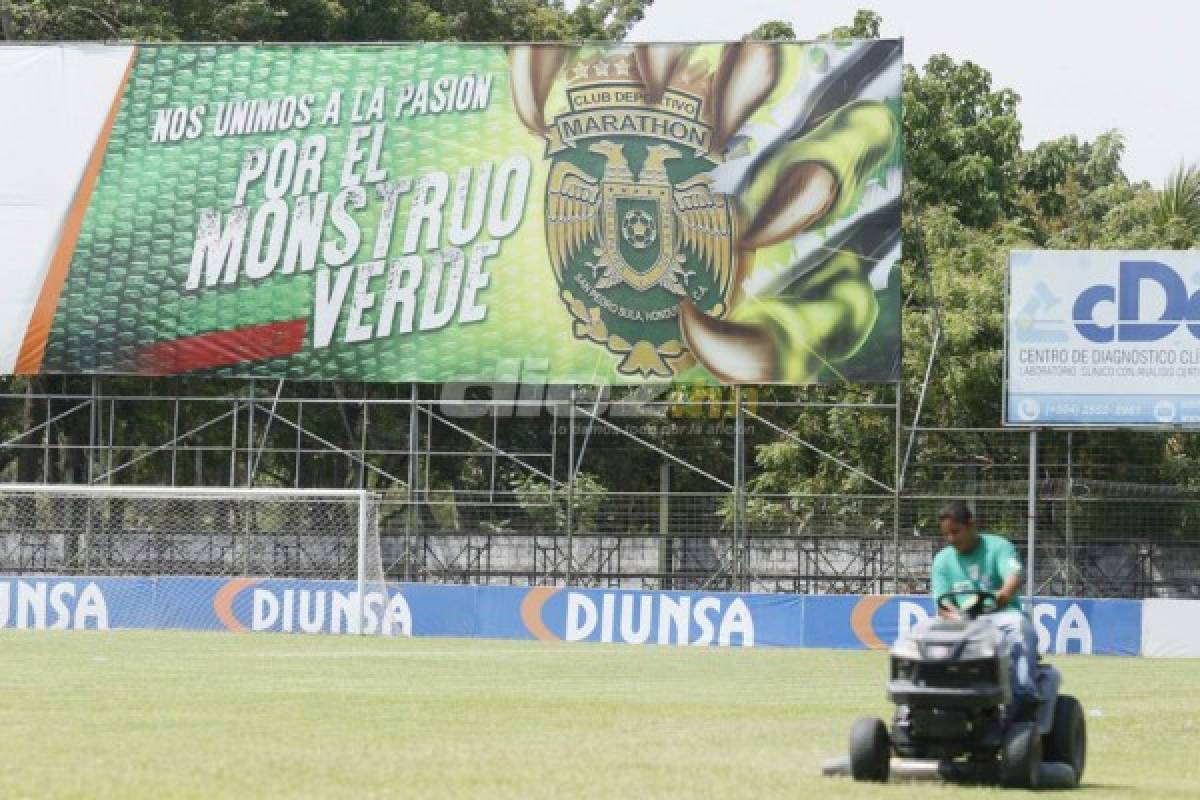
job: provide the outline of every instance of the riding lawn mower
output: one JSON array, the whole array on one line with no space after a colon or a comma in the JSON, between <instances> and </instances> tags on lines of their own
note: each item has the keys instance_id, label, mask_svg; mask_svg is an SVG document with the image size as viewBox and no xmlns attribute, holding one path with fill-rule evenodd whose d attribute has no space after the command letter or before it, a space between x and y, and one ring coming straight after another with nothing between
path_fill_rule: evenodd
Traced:
<instances>
[{"instance_id":1,"label":"riding lawn mower","mask_svg":"<svg viewBox=\"0 0 1200 800\"><path fill-rule=\"evenodd\" d=\"M895 706L890 732L881 718L859 718L851 727L848 756L827 763L822 771L829 775L848 775L859 781L885 782L890 778L927 778L1028 788L1070 788L1079 784L1086 761L1086 725L1081 703L1072 695L1060 694L1061 674L1049 664L1038 663L1034 673L1041 704L1030 708L1014 702L1010 672L1010 657L1002 632L987 619L998 607L991 592L972 590L951 592L936 598L939 609L960 598L958 619L936 617L918 624L891 647L887 697Z\"/></svg>"}]
</instances>

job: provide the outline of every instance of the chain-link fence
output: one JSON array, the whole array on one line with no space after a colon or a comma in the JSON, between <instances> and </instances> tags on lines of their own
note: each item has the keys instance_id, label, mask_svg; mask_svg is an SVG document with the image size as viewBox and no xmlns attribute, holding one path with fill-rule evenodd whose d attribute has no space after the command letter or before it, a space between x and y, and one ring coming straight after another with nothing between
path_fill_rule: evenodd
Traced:
<instances>
[{"instance_id":1,"label":"chain-link fence","mask_svg":"<svg viewBox=\"0 0 1200 800\"><path fill-rule=\"evenodd\" d=\"M893 548L891 537L882 535L881 519L890 519L895 499L889 496L856 497L858 521L848 515L846 497L776 497L756 495L754 501L790 504L793 518L788 521L749 521L735 532L734 499L730 493L614 493L574 495L576 513L568 530L565 493L557 492L536 505L516 500L474 505L438 496L421 505L426 509L454 505L454 514L428 512L414 537L412 579L456 583L576 584L603 587L821 592L889 591ZM382 531L385 553L396 553L410 523L406 503L385 504ZM452 518L453 525L439 525L438 518ZM874 528L875 536L862 536Z\"/></svg>"},{"instance_id":2,"label":"chain-link fence","mask_svg":"<svg viewBox=\"0 0 1200 800\"><path fill-rule=\"evenodd\" d=\"M513 499L474 504L434 497L414 504L384 498L379 504L379 549L388 579L450 583L573 584L602 587L740 590L813 593L925 592L933 556L942 544L936 525L936 512L948 499L966 497L986 527L1012 537L1026 558L1026 486L1013 484L1007 494L981 483L973 491L902 495L899 505L902 526L897 537L890 530L897 500L892 496L752 498L777 501L793 510L791 520L752 520L735 536L730 494L608 494L574 498L579 512L568 531L563 496L548 497L542 507ZM0 574L199 575L353 579L358 572L358 500L304 491L258 497L238 495L194 496L176 488L175 495L81 495L64 486L37 493L0 490ZM1200 544L1190 522L1200 505L1200 499L1180 489L1165 498L1143 487L1075 483L1072 494L1051 494L1060 487L1052 480L1039 481L1036 577L1039 594L1107 597L1192 596L1200 592ZM1140 536L1112 534L1122 519L1142 520Z\"/></svg>"},{"instance_id":3,"label":"chain-link fence","mask_svg":"<svg viewBox=\"0 0 1200 800\"><path fill-rule=\"evenodd\" d=\"M985 528L1011 537L1027 560L1030 434L1021 430L918 430L905 469L903 492L817 495L747 493L739 520L736 493L575 493L568 520L566 491L546 491L535 500L515 495L482 499L462 493L433 493L409 503L385 502L382 533L393 571L415 580L459 583L576 584L638 588L706 588L819 593L926 592L933 557L942 546L937 514L949 500L966 499ZM1038 594L1125 597L1200 595L1200 489L1160 464L1160 454L1193 433L1041 432L1037 441L1035 582ZM409 561L402 559L397 541L410 537Z\"/></svg>"},{"instance_id":4,"label":"chain-link fence","mask_svg":"<svg viewBox=\"0 0 1200 800\"><path fill-rule=\"evenodd\" d=\"M1125 431L1039 431L1034 478L1037 550L1035 560L1036 589L1040 594L1109 597L1200 596L1200 486L1182 456L1198 442L1195 434L1181 432ZM989 430L922 431L917 438L901 505L901 539L935 529L936 510L950 498L967 498L984 526L1011 536L1026 556L1029 521L1030 447L1035 440L1027 431Z\"/></svg>"}]
</instances>

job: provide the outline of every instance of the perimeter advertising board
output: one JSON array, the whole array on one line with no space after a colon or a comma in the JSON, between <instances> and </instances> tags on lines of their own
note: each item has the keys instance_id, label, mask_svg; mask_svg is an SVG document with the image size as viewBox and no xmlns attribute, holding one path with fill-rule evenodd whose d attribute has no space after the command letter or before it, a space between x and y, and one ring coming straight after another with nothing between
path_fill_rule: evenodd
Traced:
<instances>
[{"instance_id":1,"label":"perimeter advertising board","mask_svg":"<svg viewBox=\"0 0 1200 800\"><path fill-rule=\"evenodd\" d=\"M20 576L0 578L0 629L177 629L261 632L473 637L553 641L727 647L798 647L882 649L935 612L928 596L814 595L588 589L565 587L523 587L392 584L369 591L360 599L354 582L255 578ZM1038 598L1030 613L1043 654L1136 655L1151 641L1157 654L1185 654L1197 638L1166 630L1161 622L1149 640L1143 630L1143 603L1134 599ZM1179 608L1157 616L1167 621Z\"/></svg>"},{"instance_id":2,"label":"perimeter advertising board","mask_svg":"<svg viewBox=\"0 0 1200 800\"><path fill-rule=\"evenodd\" d=\"M527 363L550 382L635 383L646 381L788 383L894 380L899 366L900 44L892 41L770 44L523 46L439 44L372 46L57 46L0 48L0 174L5 176L0 222L9 260L0 294L0 373L203 374L380 381L501 380L514 361Z\"/></svg>"},{"instance_id":3,"label":"perimeter advertising board","mask_svg":"<svg viewBox=\"0 0 1200 800\"><path fill-rule=\"evenodd\" d=\"M1200 251L1015 251L1010 254L1007 308L1005 424L1020 426L1077 426L1200 425Z\"/></svg>"}]
</instances>

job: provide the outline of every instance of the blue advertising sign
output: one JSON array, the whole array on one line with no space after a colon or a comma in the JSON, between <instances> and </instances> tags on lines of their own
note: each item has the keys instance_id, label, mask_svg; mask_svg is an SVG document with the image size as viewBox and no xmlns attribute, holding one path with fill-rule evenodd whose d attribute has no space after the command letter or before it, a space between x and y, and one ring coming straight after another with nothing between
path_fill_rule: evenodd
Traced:
<instances>
[{"instance_id":1,"label":"blue advertising sign","mask_svg":"<svg viewBox=\"0 0 1200 800\"><path fill-rule=\"evenodd\" d=\"M471 637L693 646L884 649L909 628L932 614L932 603L924 596L845 596L578 589L404 584L367 592L361 603L354 581L311 581L250 578L156 577L107 578L30 576L0 579L0 628L71 629L166 628L262 632ZM1036 602L1031 614L1043 653L1138 655L1142 639L1142 602L1133 600L1045 599Z\"/></svg>"},{"instance_id":2,"label":"blue advertising sign","mask_svg":"<svg viewBox=\"0 0 1200 800\"><path fill-rule=\"evenodd\" d=\"M1045 654L1139 655L1141 646L1142 602L1138 600L1065 598L1037 598L1029 617L1038 633L1040 653ZM881 595L807 596L804 647L882 649L890 646L897 638L934 613L933 601L927 596Z\"/></svg>"},{"instance_id":3,"label":"blue advertising sign","mask_svg":"<svg viewBox=\"0 0 1200 800\"><path fill-rule=\"evenodd\" d=\"M1200 425L1200 251L1014 251L1010 253L1007 297L1005 424L1017 426L1071 426Z\"/></svg>"}]
</instances>

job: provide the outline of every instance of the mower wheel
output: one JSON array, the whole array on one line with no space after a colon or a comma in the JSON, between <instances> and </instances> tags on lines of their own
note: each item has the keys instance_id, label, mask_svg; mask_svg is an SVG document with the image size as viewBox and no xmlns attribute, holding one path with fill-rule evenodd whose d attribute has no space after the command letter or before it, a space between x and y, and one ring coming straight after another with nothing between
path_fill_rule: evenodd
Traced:
<instances>
[{"instance_id":1,"label":"mower wheel","mask_svg":"<svg viewBox=\"0 0 1200 800\"><path fill-rule=\"evenodd\" d=\"M1043 744L1044 752L1043 756L1046 761L1068 763L1074 769L1077 781L1081 780L1085 765L1087 744L1086 723L1082 705L1073 695L1061 695L1056 700L1052 730L1044 738Z\"/></svg>"},{"instance_id":2,"label":"mower wheel","mask_svg":"<svg viewBox=\"0 0 1200 800\"><path fill-rule=\"evenodd\" d=\"M1039 769L1042 758L1042 739L1037 724L1033 722L1017 722L1012 724L1005 734L1000 761L1000 781L1004 786L1018 788L1036 788L1038 784Z\"/></svg>"},{"instance_id":3,"label":"mower wheel","mask_svg":"<svg viewBox=\"0 0 1200 800\"><path fill-rule=\"evenodd\" d=\"M877 718L859 718L853 724L850 731L849 744L851 775L857 781L887 782L889 776L890 756L890 740L885 723Z\"/></svg>"}]
</instances>

